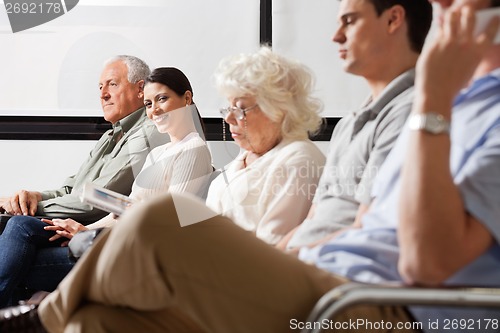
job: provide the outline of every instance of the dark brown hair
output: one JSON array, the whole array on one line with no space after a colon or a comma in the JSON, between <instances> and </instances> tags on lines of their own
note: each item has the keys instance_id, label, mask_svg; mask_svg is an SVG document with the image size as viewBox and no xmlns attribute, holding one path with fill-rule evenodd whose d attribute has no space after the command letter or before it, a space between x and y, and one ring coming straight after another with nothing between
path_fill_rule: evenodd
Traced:
<instances>
[{"instance_id":1,"label":"dark brown hair","mask_svg":"<svg viewBox=\"0 0 500 333\"><path fill-rule=\"evenodd\" d=\"M187 92L185 91L190 91L192 96L194 95L189 79L186 76L182 71L174 67L161 67L153 70L150 74L145 80L145 84L150 83L158 83L162 84L166 86L173 91L179 96L182 97ZM205 125L201 116L196 106L195 106L198 117L203 133L204 137L206 137ZM193 98L192 98L190 103L195 105Z\"/></svg>"}]
</instances>

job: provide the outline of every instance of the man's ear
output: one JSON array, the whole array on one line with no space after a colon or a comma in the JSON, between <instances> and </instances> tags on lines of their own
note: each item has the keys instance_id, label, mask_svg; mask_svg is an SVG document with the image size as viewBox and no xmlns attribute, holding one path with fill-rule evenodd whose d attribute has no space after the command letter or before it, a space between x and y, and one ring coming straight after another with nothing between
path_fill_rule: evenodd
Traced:
<instances>
[{"instance_id":1,"label":"man's ear","mask_svg":"<svg viewBox=\"0 0 500 333\"><path fill-rule=\"evenodd\" d=\"M143 99L144 97L144 89L145 81L143 80L141 80L136 83L138 87L139 91L138 92L138 98Z\"/></svg>"},{"instance_id":2,"label":"man's ear","mask_svg":"<svg viewBox=\"0 0 500 333\"><path fill-rule=\"evenodd\" d=\"M388 31L390 33L392 33L398 30L405 23L406 13L404 8L400 5L394 5L394 6L388 9L386 15L387 13Z\"/></svg>"}]
</instances>

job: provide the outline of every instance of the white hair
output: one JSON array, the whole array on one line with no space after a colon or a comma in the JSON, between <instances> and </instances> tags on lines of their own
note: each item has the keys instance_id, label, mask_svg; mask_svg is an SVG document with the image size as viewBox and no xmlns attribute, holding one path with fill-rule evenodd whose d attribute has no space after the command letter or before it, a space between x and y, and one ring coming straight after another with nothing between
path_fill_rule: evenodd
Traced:
<instances>
[{"instance_id":1,"label":"white hair","mask_svg":"<svg viewBox=\"0 0 500 333\"><path fill-rule=\"evenodd\" d=\"M134 56L126 55L118 55L108 59L105 63L105 65L118 61L122 61L127 66L128 72L127 78L130 83L136 83L141 80L145 80L149 75L151 71L148 65L142 60Z\"/></svg>"},{"instance_id":2,"label":"white hair","mask_svg":"<svg viewBox=\"0 0 500 333\"><path fill-rule=\"evenodd\" d=\"M314 84L314 77L310 69L301 63L284 57L274 52L267 46L262 46L258 52L250 54L242 54L224 59L220 63L215 75L216 86L224 96L253 96L263 113L274 122L281 122L281 134L283 138L304 139L318 131L322 123L322 118L319 114L323 106L320 100L312 96L312 91Z\"/></svg>"}]
</instances>

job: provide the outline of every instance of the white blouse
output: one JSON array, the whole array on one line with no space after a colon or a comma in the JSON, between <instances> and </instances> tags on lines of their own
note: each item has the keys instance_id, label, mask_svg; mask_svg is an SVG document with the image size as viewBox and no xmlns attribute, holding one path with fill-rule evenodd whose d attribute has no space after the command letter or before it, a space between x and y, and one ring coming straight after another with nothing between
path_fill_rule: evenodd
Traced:
<instances>
[{"instance_id":1,"label":"white blouse","mask_svg":"<svg viewBox=\"0 0 500 333\"><path fill-rule=\"evenodd\" d=\"M247 230L254 232L257 237L271 244L276 244L290 231L302 222L306 217L310 208L315 191L325 163L325 157L315 144L308 140L293 141L284 140L245 168L243 162L248 153L244 151L232 162L222 172L211 184L209 190L206 202L208 206L217 212L230 217L238 225Z\"/></svg>"},{"instance_id":2,"label":"white blouse","mask_svg":"<svg viewBox=\"0 0 500 333\"><path fill-rule=\"evenodd\" d=\"M154 148L148 155L140 173L137 176L132 186L130 197L137 201L141 201L159 194L169 192L175 193L188 192L200 196L205 192L208 180L213 170L211 155L206 143L196 132L188 134L183 140L176 143L170 142L164 145ZM111 227L117 222L111 213L100 220L86 226L91 229L101 227Z\"/></svg>"},{"instance_id":3,"label":"white blouse","mask_svg":"<svg viewBox=\"0 0 500 333\"><path fill-rule=\"evenodd\" d=\"M177 193L188 192L199 196L203 190L209 175L213 172L212 165L211 155L206 143L201 139L198 133L194 132L189 134L182 140L176 143L170 143L157 147L150 152L142 169L136 178L132 186L132 191L130 197L135 200L143 200L156 194L168 192Z\"/></svg>"}]
</instances>

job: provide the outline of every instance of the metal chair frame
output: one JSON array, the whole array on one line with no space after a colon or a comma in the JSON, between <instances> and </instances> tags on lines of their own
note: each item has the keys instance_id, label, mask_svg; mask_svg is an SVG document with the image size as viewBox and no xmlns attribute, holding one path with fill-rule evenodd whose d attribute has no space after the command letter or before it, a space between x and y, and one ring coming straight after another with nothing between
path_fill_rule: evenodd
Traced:
<instances>
[{"instance_id":1,"label":"metal chair frame","mask_svg":"<svg viewBox=\"0 0 500 333\"><path fill-rule=\"evenodd\" d=\"M420 306L470 307L500 308L500 289L496 288L431 288L409 287L398 284L378 285L374 285L355 283L347 283L331 290L319 299L310 314L307 320L308 323L322 322L329 319L333 318L340 313L350 307L358 305ZM323 332L321 328L310 328L302 330L302 333L316 333Z\"/></svg>"}]
</instances>

